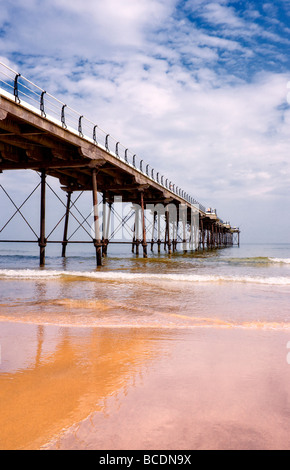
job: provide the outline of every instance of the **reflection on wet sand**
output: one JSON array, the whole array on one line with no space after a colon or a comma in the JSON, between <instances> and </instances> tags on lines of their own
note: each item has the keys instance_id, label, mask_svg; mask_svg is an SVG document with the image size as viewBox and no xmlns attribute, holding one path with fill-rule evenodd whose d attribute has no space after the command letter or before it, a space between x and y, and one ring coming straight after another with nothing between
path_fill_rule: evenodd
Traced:
<instances>
[{"instance_id":1,"label":"reflection on wet sand","mask_svg":"<svg viewBox=\"0 0 290 470\"><path fill-rule=\"evenodd\" d=\"M2 356L0 367L0 449L7 449L185 449L256 449L289 448L290 416L290 367L286 360L289 339L289 288L234 284L192 285L184 281L152 283L114 281L94 282L84 279L46 279L38 280L0 280L0 341Z\"/></svg>"},{"instance_id":2,"label":"reflection on wet sand","mask_svg":"<svg viewBox=\"0 0 290 470\"><path fill-rule=\"evenodd\" d=\"M135 386L128 388L126 395L120 395L117 403L109 398L106 405L106 414L94 412L83 421L77 423L46 445L44 449L133 450L205 450L209 449L226 450L259 450L282 449L289 450L289 440L290 426L289 417L290 409L289 366L286 362L285 347L288 335L282 332L238 330L217 330L213 329L177 332L170 339L171 345L170 354L163 352L142 377L142 381L136 380Z\"/></svg>"},{"instance_id":3,"label":"reflection on wet sand","mask_svg":"<svg viewBox=\"0 0 290 470\"><path fill-rule=\"evenodd\" d=\"M106 399L127 388L137 374L154 359L161 344L154 340L161 337L156 331L134 330L85 329L1 323L0 341L2 348L2 362L0 366L0 398L1 402L0 423L0 449L37 449L63 429L87 417L90 412L104 409ZM30 329L29 335L26 328Z\"/></svg>"},{"instance_id":4,"label":"reflection on wet sand","mask_svg":"<svg viewBox=\"0 0 290 470\"><path fill-rule=\"evenodd\" d=\"M289 449L290 409L289 367L286 357L289 338L288 330L197 328L193 330L138 328L85 328L50 326L2 322L0 330L0 341L2 349L2 362L0 366L0 449L100 449L104 450L221 449Z\"/></svg>"}]
</instances>

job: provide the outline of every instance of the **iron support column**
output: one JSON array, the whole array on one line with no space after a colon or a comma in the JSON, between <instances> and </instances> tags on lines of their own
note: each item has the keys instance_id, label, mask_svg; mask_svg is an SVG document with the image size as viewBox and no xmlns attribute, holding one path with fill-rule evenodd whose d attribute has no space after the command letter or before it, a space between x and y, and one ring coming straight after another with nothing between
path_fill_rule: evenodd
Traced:
<instances>
[{"instance_id":1,"label":"iron support column","mask_svg":"<svg viewBox=\"0 0 290 470\"><path fill-rule=\"evenodd\" d=\"M97 174L96 169L93 169L92 172L93 195L94 217L95 237L94 241L94 245L96 249L96 254L97 266L102 266L102 245L100 237L100 227L99 222L98 205L97 184Z\"/></svg>"},{"instance_id":2,"label":"iron support column","mask_svg":"<svg viewBox=\"0 0 290 470\"><path fill-rule=\"evenodd\" d=\"M111 203L109 203L109 213L107 210L107 206L106 193L103 193L103 226L102 247L102 256L105 257L107 256L107 251L109 235L109 229L111 213Z\"/></svg>"},{"instance_id":3,"label":"iron support column","mask_svg":"<svg viewBox=\"0 0 290 470\"><path fill-rule=\"evenodd\" d=\"M134 232L132 246L132 252L133 254L135 250L137 257L139 254L139 243L140 245L139 236L139 221L140 213L139 215L140 206L136 205L135 206L135 215Z\"/></svg>"},{"instance_id":4,"label":"iron support column","mask_svg":"<svg viewBox=\"0 0 290 470\"><path fill-rule=\"evenodd\" d=\"M136 222L137 221L135 219L134 226L133 233L132 248L132 252L134 255L135 250L136 238ZM136 213L135 215L135 218L136 219Z\"/></svg>"},{"instance_id":5,"label":"iron support column","mask_svg":"<svg viewBox=\"0 0 290 470\"><path fill-rule=\"evenodd\" d=\"M200 222L201 226L202 242L202 249L204 252L205 246L205 232L203 224L203 219L201 218Z\"/></svg>"},{"instance_id":6,"label":"iron support column","mask_svg":"<svg viewBox=\"0 0 290 470\"><path fill-rule=\"evenodd\" d=\"M45 232L46 200L46 174L45 170L41 170L41 200L40 221L40 236L39 240L40 254L40 267L44 267L45 265L45 252L46 244Z\"/></svg>"},{"instance_id":7,"label":"iron support column","mask_svg":"<svg viewBox=\"0 0 290 470\"><path fill-rule=\"evenodd\" d=\"M104 231L105 229L104 252L104 256L107 256L107 253L109 241L110 224L112 211L112 202L109 202L109 207L108 214L106 210L107 218L106 224L105 226L103 222Z\"/></svg>"},{"instance_id":8,"label":"iron support column","mask_svg":"<svg viewBox=\"0 0 290 470\"><path fill-rule=\"evenodd\" d=\"M157 222L158 223L157 228L157 233L158 231L157 238L158 254L160 254L161 250L161 215L159 210L157 216L158 217Z\"/></svg>"},{"instance_id":9,"label":"iron support column","mask_svg":"<svg viewBox=\"0 0 290 470\"><path fill-rule=\"evenodd\" d=\"M153 224L152 231L151 248L151 252L153 252L154 246L154 239L156 223L157 213L158 212L154 211L153 216Z\"/></svg>"},{"instance_id":10,"label":"iron support column","mask_svg":"<svg viewBox=\"0 0 290 470\"><path fill-rule=\"evenodd\" d=\"M144 199L144 195L142 191L141 193L141 202L142 220L143 238L142 244L143 248L143 257L146 258L147 258L147 251L146 232L146 227L145 218Z\"/></svg>"},{"instance_id":11,"label":"iron support column","mask_svg":"<svg viewBox=\"0 0 290 470\"><path fill-rule=\"evenodd\" d=\"M167 240L168 250L168 254L171 254L172 250L171 249L170 229L170 217L169 210L166 210L165 214L166 218L166 228Z\"/></svg>"},{"instance_id":12,"label":"iron support column","mask_svg":"<svg viewBox=\"0 0 290 470\"><path fill-rule=\"evenodd\" d=\"M187 253L187 241L186 237L187 219L187 208L186 205L183 209L183 249L184 253Z\"/></svg>"},{"instance_id":13,"label":"iron support column","mask_svg":"<svg viewBox=\"0 0 290 470\"><path fill-rule=\"evenodd\" d=\"M66 257L66 250L68 242L67 238L68 230L69 217L70 213L71 197L71 192L70 190L67 194L67 202L65 220L64 231L62 247L62 257Z\"/></svg>"}]
</instances>

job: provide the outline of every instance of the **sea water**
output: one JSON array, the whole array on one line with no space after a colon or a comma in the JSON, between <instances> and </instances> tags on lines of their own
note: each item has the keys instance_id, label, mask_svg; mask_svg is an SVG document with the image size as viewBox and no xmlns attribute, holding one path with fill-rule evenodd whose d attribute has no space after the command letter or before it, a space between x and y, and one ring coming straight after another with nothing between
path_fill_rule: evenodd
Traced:
<instances>
[{"instance_id":1,"label":"sea water","mask_svg":"<svg viewBox=\"0 0 290 470\"><path fill-rule=\"evenodd\" d=\"M125 325L144 326L174 327L212 326L253 327L257 326L283 328L288 328L289 318L290 270L290 245L249 245L205 252L179 252L172 255L151 253L147 259L131 255L129 247L113 248L102 268L97 268L94 252L91 247L73 247L65 260L61 258L56 247L50 247L47 254L45 269L38 267L38 249L25 246L1 245L0 260L0 283L1 315L2 321L5 317L18 321L38 321L42 323L82 326L96 326L109 325L121 327Z\"/></svg>"}]
</instances>

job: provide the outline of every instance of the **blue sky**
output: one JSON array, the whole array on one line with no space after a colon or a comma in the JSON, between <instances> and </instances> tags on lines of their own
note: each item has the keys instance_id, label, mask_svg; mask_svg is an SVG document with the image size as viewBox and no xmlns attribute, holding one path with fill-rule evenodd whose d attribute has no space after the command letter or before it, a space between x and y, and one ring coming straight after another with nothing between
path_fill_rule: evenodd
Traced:
<instances>
[{"instance_id":1,"label":"blue sky","mask_svg":"<svg viewBox=\"0 0 290 470\"><path fill-rule=\"evenodd\" d=\"M101 126L195 197L206 206L216 207L221 217L242 228L243 241L290 242L289 192L290 180L289 146L290 110L287 95L290 91L287 85L290 80L290 0L271 2L264 1L152 0L24 0L2 1L0 19L0 59ZM18 175L3 174L2 181L11 185Z\"/></svg>"}]
</instances>

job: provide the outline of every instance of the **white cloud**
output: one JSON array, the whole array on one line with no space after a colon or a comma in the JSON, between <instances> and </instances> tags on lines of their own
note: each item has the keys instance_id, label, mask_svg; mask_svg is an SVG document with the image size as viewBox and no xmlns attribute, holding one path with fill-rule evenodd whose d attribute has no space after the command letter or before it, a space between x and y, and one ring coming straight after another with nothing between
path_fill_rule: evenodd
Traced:
<instances>
[{"instance_id":1,"label":"white cloud","mask_svg":"<svg viewBox=\"0 0 290 470\"><path fill-rule=\"evenodd\" d=\"M3 10L10 24L9 40L6 44L6 51L17 51L20 40L22 52L29 54L47 54L61 57L71 55L81 55L88 57L108 58L108 54L117 56L122 46L132 49L142 46L144 42L144 36L147 32L161 24L170 13L175 2L171 0L122 0L122 3L118 0L88 0L84 3L80 0L75 0L71 2L64 0L41 1L33 0L22 2L16 0L13 5L5 5Z\"/></svg>"},{"instance_id":2,"label":"white cloud","mask_svg":"<svg viewBox=\"0 0 290 470\"><path fill-rule=\"evenodd\" d=\"M218 25L225 25L231 28L244 28L245 24L244 20L239 17L236 13L233 7L224 6L218 3L214 2L215 3L208 3L203 7L203 11L202 16L210 22L210 23Z\"/></svg>"}]
</instances>

